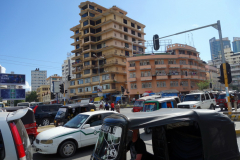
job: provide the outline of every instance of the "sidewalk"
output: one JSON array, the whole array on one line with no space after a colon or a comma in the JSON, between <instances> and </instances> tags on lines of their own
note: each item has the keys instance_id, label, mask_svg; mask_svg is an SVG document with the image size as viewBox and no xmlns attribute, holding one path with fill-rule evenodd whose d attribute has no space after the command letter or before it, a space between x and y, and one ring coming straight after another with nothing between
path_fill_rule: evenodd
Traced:
<instances>
[{"instance_id":1,"label":"sidewalk","mask_svg":"<svg viewBox=\"0 0 240 160\"><path fill-rule=\"evenodd\" d=\"M240 121L236 121L234 122L235 124L235 130L237 135L240 135Z\"/></svg>"}]
</instances>

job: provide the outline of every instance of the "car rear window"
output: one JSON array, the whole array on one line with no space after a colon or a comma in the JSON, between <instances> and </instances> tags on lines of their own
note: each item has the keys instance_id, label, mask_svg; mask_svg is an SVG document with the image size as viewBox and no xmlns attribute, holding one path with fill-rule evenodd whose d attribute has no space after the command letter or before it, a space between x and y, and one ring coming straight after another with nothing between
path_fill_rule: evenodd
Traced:
<instances>
[{"instance_id":1,"label":"car rear window","mask_svg":"<svg viewBox=\"0 0 240 160\"><path fill-rule=\"evenodd\" d=\"M0 131L0 160L3 160L5 157L5 149L3 139L1 132L1 129Z\"/></svg>"},{"instance_id":2,"label":"car rear window","mask_svg":"<svg viewBox=\"0 0 240 160\"><path fill-rule=\"evenodd\" d=\"M213 94L212 93L209 94L212 100L213 99L215 98Z\"/></svg>"},{"instance_id":3,"label":"car rear window","mask_svg":"<svg viewBox=\"0 0 240 160\"><path fill-rule=\"evenodd\" d=\"M210 98L208 94L205 94L206 100L209 100Z\"/></svg>"},{"instance_id":4,"label":"car rear window","mask_svg":"<svg viewBox=\"0 0 240 160\"><path fill-rule=\"evenodd\" d=\"M47 112L49 111L49 106L45 106L47 105L43 106L45 105L42 106L42 111Z\"/></svg>"}]
</instances>

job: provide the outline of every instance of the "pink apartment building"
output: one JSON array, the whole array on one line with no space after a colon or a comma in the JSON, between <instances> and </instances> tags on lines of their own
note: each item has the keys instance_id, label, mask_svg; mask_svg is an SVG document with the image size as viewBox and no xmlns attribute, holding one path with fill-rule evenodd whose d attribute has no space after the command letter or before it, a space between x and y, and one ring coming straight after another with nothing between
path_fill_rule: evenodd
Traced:
<instances>
[{"instance_id":1,"label":"pink apartment building","mask_svg":"<svg viewBox=\"0 0 240 160\"><path fill-rule=\"evenodd\" d=\"M139 93L141 95L146 92L154 92L154 93L162 91L162 90L175 89L182 93L189 93L189 91L198 89L196 84L201 81L206 80L206 69L205 67L206 63L201 60L199 56L199 52L196 51L196 48L187 45L179 44L174 44L167 47L167 51L172 51L169 53L151 55L147 54L139 55L127 58L126 68L127 72L127 82L128 94L132 97L138 98Z\"/></svg>"}]
</instances>

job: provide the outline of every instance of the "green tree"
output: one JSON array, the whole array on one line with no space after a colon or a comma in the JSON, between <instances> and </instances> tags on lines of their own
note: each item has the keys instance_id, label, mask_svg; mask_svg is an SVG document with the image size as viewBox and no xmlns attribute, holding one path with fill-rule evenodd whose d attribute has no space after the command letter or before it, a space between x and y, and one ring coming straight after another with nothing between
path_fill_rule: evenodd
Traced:
<instances>
[{"instance_id":1,"label":"green tree","mask_svg":"<svg viewBox=\"0 0 240 160\"><path fill-rule=\"evenodd\" d=\"M26 102L38 102L37 96L38 98L36 91L31 91L31 92L26 98Z\"/></svg>"},{"instance_id":2,"label":"green tree","mask_svg":"<svg viewBox=\"0 0 240 160\"><path fill-rule=\"evenodd\" d=\"M207 79L206 81L202 81L198 83L197 84L197 85L200 91L201 90L208 89L209 87L209 82Z\"/></svg>"}]
</instances>

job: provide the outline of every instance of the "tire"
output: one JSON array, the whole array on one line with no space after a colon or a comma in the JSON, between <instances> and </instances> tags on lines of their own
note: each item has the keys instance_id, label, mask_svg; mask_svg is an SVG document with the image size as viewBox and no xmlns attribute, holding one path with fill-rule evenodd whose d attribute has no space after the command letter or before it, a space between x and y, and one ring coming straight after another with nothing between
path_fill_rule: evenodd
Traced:
<instances>
[{"instance_id":1,"label":"tire","mask_svg":"<svg viewBox=\"0 0 240 160\"><path fill-rule=\"evenodd\" d=\"M44 126L50 125L50 120L47 118L43 118L45 119L42 119L41 125Z\"/></svg>"},{"instance_id":2,"label":"tire","mask_svg":"<svg viewBox=\"0 0 240 160\"><path fill-rule=\"evenodd\" d=\"M201 109L201 107L197 107L197 109Z\"/></svg>"},{"instance_id":3,"label":"tire","mask_svg":"<svg viewBox=\"0 0 240 160\"><path fill-rule=\"evenodd\" d=\"M144 128L144 130L146 134L149 134L153 131L149 128Z\"/></svg>"},{"instance_id":4,"label":"tire","mask_svg":"<svg viewBox=\"0 0 240 160\"><path fill-rule=\"evenodd\" d=\"M36 138L32 135L29 135L30 144L33 144L33 142L35 139Z\"/></svg>"},{"instance_id":5,"label":"tire","mask_svg":"<svg viewBox=\"0 0 240 160\"><path fill-rule=\"evenodd\" d=\"M215 106L212 104L211 103L210 108L211 110L215 110Z\"/></svg>"},{"instance_id":6,"label":"tire","mask_svg":"<svg viewBox=\"0 0 240 160\"><path fill-rule=\"evenodd\" d=\"M63 143L62 143L59 148L59 151L58 151L61 157L67 158L65 157L70 157L75 154L76 150L76 146L75 143L74 143L71 141L67 141Z\"/></svg>"}]
</instances>

